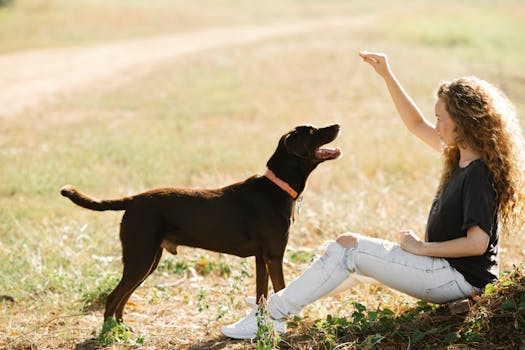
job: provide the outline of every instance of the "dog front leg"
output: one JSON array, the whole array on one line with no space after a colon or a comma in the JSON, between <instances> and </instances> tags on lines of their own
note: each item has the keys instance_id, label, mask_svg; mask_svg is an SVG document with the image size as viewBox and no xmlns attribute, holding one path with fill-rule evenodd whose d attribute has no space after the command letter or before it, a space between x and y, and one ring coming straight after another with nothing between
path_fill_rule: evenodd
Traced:
<instances>
[{"instance_id":1,"label":"dog front leg","mask_svg":"<svg viewBox=\"0 0 525 350\"><path fill-rule=\"evenodd\" d=\"M280 258L274 258L268 259L267 264L269 273L272 283L274 291L277 292L285 288L285 283L282 265L283 260L281 256Z\"/></svg>"},{"instance_id":2,"label":"dog front leg","mask_svg":"<svg viewBox=\"0 0 525 350\"><path fill-rule=\"evenodd\" d=\"M266 263L264 259L261 255L256 255L256 298L257 304L259 304L261 297L267 298L268 290L268 272Z\"/></svg>"}]
</instances>

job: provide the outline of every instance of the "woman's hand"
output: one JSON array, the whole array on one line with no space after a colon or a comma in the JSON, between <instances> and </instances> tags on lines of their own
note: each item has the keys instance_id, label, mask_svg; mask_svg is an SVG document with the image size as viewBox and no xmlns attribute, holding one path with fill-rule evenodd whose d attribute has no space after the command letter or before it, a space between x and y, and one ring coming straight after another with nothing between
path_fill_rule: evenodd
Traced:
<instances>
[{"instance_id":1,"label":"woman's hand","mask_svg":"<svg viewBox=\"0 0 525 350\"><path fill-rule=\"evenodd\" d=\"M365 62L369 63L380 76L384 78L392 74L391 72L387 57L387 55L383 53L371 53L367 51L359 51L359 55Z\"/></svg>"},{"instance_id":2,"label":"woman's hand","mask_svg":"<svg viewBox=\"0 0 525 350\"><path fill-rule=\"evenodd\" d=\"M413 254L419 255L423 255L422 250L424 243L415 233L414 231L410 230L401 230L399 236L399 244L402 249L407 251Z\"/></svg>"}]
</instances>

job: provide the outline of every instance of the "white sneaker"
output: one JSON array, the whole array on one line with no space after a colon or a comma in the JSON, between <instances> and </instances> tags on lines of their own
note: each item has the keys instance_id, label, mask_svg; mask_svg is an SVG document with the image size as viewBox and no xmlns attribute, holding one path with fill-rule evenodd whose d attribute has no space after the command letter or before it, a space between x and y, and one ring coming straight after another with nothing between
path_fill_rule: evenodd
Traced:
<instances>
[{"instance_id":1,"label":"white sneaker","mask_svg":"<svg viewBox=\"0 0 525 350\"><path fill-rule=\"evenodd\" d=\"M256 306L257 306L256 296L249 296L245 298L245 302L246 306L248 306L252 308Z\"/></svg>"},{"instance_id":2,"label":"white sneaker","mask_svg":"<svg viewBox=\"0 0 525 350\"><path fill-rule=\"evenodd\" d=\"M221 329L221 331L225 336L236 339L252 339L256 337L258 329L257 322L258 310L258 306L256 306L245 317L230 325L224 326ZM273 324L273 329L277 332L282 333L286 333L286 322L282 320L277 320L270 318L270 319Z\"/></svg>"},{"instance_id":3,"label":"white sneaker","mask_svg":"<svg viewBox=\"0 0 525 350\"><path fill-rule=\"evenodd\" d=\"M249 296L244 299L245 303L245 305L251 308L257 306L256 299L256 297L254 296ZM295 315L302 318L302 309L300 312Z\"/></svg>"}]
</instances>

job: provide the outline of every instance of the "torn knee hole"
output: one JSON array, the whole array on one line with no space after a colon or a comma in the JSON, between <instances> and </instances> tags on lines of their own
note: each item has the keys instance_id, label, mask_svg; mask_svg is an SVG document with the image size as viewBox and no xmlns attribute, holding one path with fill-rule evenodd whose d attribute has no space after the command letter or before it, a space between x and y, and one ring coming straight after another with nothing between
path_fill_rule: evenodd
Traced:
<instances>
[{"instance_id":1,"label":"torn knee hole","mask_svg":"<svg viewBox=\"0 0 525 350\"><path fill-rule=\"evenodd\" d=\"M348 234L343 234L336 239L336 242L347 248L351 248L354 247L357 239L354 235Z\"/></svg>"}]
</instances>

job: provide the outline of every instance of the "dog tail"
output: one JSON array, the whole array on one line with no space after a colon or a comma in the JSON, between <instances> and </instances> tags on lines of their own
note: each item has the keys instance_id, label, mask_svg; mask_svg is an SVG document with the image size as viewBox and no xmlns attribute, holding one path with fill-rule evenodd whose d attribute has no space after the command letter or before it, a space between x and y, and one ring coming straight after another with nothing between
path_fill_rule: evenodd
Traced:
<instances>
[{"instance_id":1,"label":"dog tail","mask_svg":"<svg viewBox=\"0 0 525 350\"><path fill-rule=\"evenodd\" d=\"M93 210L98 211L112 210L116 211L121 210L126 210L129 202L132 200L132 197L124 197L119 199L113 200L100 200L96 198L91 197L81 192L71 185L65 185L61 190L61 194L69 199L76 204L82 207Z\"/></svg>"}]
</instances>

